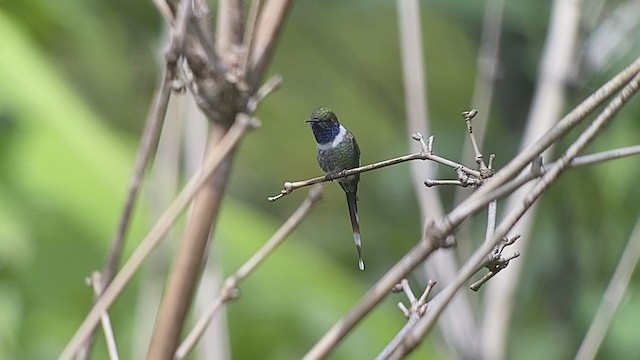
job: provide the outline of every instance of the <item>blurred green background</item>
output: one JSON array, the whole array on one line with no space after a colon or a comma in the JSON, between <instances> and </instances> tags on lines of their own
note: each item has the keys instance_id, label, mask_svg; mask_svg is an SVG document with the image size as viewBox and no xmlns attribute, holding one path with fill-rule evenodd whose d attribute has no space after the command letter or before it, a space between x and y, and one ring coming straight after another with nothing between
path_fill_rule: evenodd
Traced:
<instances>
[{"instance_id":1,"label":"blurred green background","mask_svg":"<svg viewBox=\"0 0 640 360\"><path fill-rule=\"evenodd\" d=\"M91 271L102 268L121 210L141 128L158 78L160 55L166 46L166 29L151 1L0 0L0 359L50 359L58 355L88 311L93 295L83 280ZM278 192L283 182L318 176L313 137L303 121L316 106L330 105L358 139L364 164L401 155L408 151L395 3L383 1L324 1L298 0L290 13L270 71L284 75L284 84L257 112L263 127L247 136L236 160L213 251L228 275L247 259L300 203L307 191L301 190L273 204L265 198ZM238 359L283 359L300 357L383 274L420 238L420 220L407 164L363 174L360 187L360 214L367 272L358 272L343 193L335 184L326 185L324 202L270 260L241 287L242 298L227 309L231 354ZM509 358L565 358L574 356L637 216L640 168L635 157L570 172L542 199L519 291L509 345ZM422 1L423 32L431 119L437 154L458 160L466 134L459 114L470 106L483 10L482 1ZM515 155L534 87L551 2L507 1L500 67L485 153L496 153L498 167ZM395 294L357 328L336 351L335 359L372 358L405 323L394 304L405 299ZM640 299L637 274L600 353L603 358L625 358L640 353L637 325L640 321ZM113 307L113 323L122 358L133 357L135 311L140 304L140 277ZM603 137L589 148L589 152L637 143L639 106L637 100L626 107ZM639 54L634 46L580 86L569 89L568 110ZM128 255L161 210L142 200L128 239ZM442 341L436 333L427 340L415 358L443 358ZM176 236L163 249L160 271L166 271ZM452 209L453 189L441 189L446 209ZM103 342L99 337L93 358L107 358ZM442 178L455 177L448 169L440 169Z\"/></svg>"}]
</instances>

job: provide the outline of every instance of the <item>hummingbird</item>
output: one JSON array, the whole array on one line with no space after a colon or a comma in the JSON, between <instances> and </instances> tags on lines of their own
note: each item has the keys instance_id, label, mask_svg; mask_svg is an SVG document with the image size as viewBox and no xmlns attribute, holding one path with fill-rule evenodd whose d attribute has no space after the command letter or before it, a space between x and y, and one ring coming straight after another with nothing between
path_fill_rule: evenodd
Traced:
<instances>
[{"instance_id":1,"label":"hummingbird","mask_svg":"<svg viewBox=\"0 0 640 360\"><path fill-rule=\"evenodd\" d=\"M321 169L328 175L334 174L360 166L360 150L354 137L345 127L340 124L336 115L330 108L320 107L313 110L307 123L309 123L317 144L317 161ZM357 205L358 198L356 194L359 181L359 174L336 179L345 193L353 232L353 236L359 259L358 266L360 270L364 270Z\"/></svg>"}]
</instances>

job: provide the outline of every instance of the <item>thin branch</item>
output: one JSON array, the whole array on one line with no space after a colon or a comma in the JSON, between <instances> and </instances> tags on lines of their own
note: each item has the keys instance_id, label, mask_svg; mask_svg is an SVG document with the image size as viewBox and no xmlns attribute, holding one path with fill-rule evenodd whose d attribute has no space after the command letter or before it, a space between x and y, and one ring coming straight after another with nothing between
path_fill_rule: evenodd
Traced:
<instances>
[{"instance_id":1,"label":"thin branch","mask_svg":"<svg viewBox=\"0 0 640 360\"><path fill-rule=\"evenodd\" d=\"M128 229L132 215L144 177L146 169L157 147L172 90L172 84L175 65L169 54L175 51L173 46L167 53L163 76L154 96L154 101L147 117L137 153L132 175L131 175L127 197L121 214L117 229L112 241L112 245L103 270L97 298L111 281L120 263ZM80 353L79 358L88 359L91 353L95 332L87 340Z\"/></svg>"},{"instance_id":2,"label":"thin branch","mask_svg":"<svg viewBox=\"0 0 640 360\"><path fill-rule=\"evenodd\" d=\"M214 229L228 180L232 161L236 152L232 150L227 155L205 186L198 191L194 198L187 225L180 240L168 277L163 296L157 315L154 329L146 359L153 360L171 359L179 343L179 338L189 310L206 256L206 250L209 243L210 235ZM213 122L210 131L205 158L217 152L217 148L223 143L225 135L229 130L225 122Z\"/></svg>"},{"instance_id":3,"label":"thin branch","mask_svg":"<svg viewBox=\"0 0 640 360\"><path fill-rule=\"evenodd\" d=\"M495 230L497 215L497 202L496 200L489 202L488 208L486 232L485 238L485 242L489 241L491 238Z\"/></svg>"},{"instance_id":4,"label":"thin branch","mask_svg":"<svg viewBox=\"0 0 640 360\"><path fill-rule=\"evenodd\" d=\"M414 140L419 141L422 145L422 151L418 153L403 156L339 172L340 173L331 174L302 181L290 182L285 182L284 187L279 194L268 198L269 201L273 202L283 197L300 188L349 176L374 170L381 168L386 167L413 160L430 160L436 162L454 169L460 169L471 176L480 178L480 172L466 167L460 164L433 154L432 147L432 137L430 137L429 146L424 141L422 135L418 133L413 135Z\"/></svg>"},{"instance_id":5,"label":"thin branch","mask_svg":"<svg viewBox=\"0 0 640 360\"><path fill-rule=\"evenodd\" d=\"M475 200L484 203L490 199L501 199L507 196L526 183L542 176L550 168L556 164L556 162L538 166L529 171L524 173L495 190ZM574 158L568 166L574 168L599 164L608 161L636 155L640 155L640 145L610 150L583 156Z\"/></svg>"},{"instance_id":6,"label":"thin branch","mask_svg":"<svg viewBox=\"0 0 640 360\"><path fill-rule=\"evenodd\" d=\"M566 85L572 70L575 66L575 56L574 51L580 34L581 1L553 0L549 23L543 52L540 62L536 87L519 149L523 149L533 143L552 127L562 113L566 99ZM522 267L522 261L508 272L499 286L491 287L485 296L490 300L484 302L485 314L482 332L483 358L503 360L508 334L508 322L515 302L513 298ZM516 244L515 249L524 252L530 238L529 234L532 229L537 207L533 206L520 220L513 230L524 235L523 239ZM528 187L524 187L511 196L504 205L507 213L529 193ZM546 155L551 153L553 145L546 148Z\"/></svg>"},{"instance_id":7,"label":"thin branch","mask_svg":"<svg viewBox=\"0 0 640 360\"><path fill-rule=\"evenodd\" d=\"M167 3L166 0L152 0L152 2L156 7L159 12L163 17L168 24L173 27L174 23L174 18L173 13L171 9Z\"/></svg>"},{"instance_id":8,"label":"thin branch","mask_svg":"<svg viewBox=\"0 0 640 360\"><path fill-rule=\"evenodd\" d=\"M491 181L487 182L476 191L465 201L451 212L448 217L449 221L456 224L460 223L468 216L478 211L492 200L484 196L493 191L517 175L529 164L550 146L555 143L583 120L614 93L618 91L630 81L640 70L640 57L629 66L597 90L558 122L553 128L548 131L529 147L521 152L504 167L493 176ZM484 201L475 201L481 197Z\"/></svg>"},{"instance_id":9,"label":"thin branch","mask_svg":"<svg viewBox=\"0 0 640 360\"><path fill-rule=\"evenodd\" d=\"M171 204L158 220L154 226L140 243L131 256L92 308L76 332L60 355L60 359L71 359L82 343L99 321L101 314L109 308L132 278L144 261L161 241L197 192L205 185L211 176L250 128L257 126L256 122L243 114L239 114L238 118L224 138L217 150L208 157L200 169L189 181Z\"/></svg>"},{"instance_id":10,"label":"thin branch","mask_svg":"<svg viewBox=\"0 0 640 360\"><path fill-rule=\"evenodd\" d=\"M489 198L484 194L490 192L501 186L495 183L504 183L510 179L548 147L551 137L555 142L564 135L612 94L626 84L640 70L640 58L604 85L561 120L546 136L541 138L526 151L518 155L510 162L489 181L481 187L471 196L454 209L446 216L432 223L428 226L422 239L376 283L355 307L344 317L335 324L313 347L305 356L305 359L319 359L327 356L336 346L373 308L381 302L389 291L403 278L437 249L447 244L447 238L465 219L479 211L496 198ZM488 254L492 249L487 242L482 249ZM469 277L473 275L480 268L476 265ZM484 256L477 260L478 265L482 263ZM462 286L463 282L454 286L458 288ZM494 232L494 238L496 242L502 238L496 238ZM449 301L453 293L447 295ZM521 165L528 157L529 161ZM632 86L637 86L635 79ZM539 151L537 156L532 152Z\"/></svg>"},{"instance_id":11,"label":"thin branch","mask_svg":"<svg viewBox=\"0 0 640 360\"><path fill-rule=\"evenodd\" d=\"M428 65L424 57L420 4L419 0L397 0L396 4L402 65L407 133L412 134L417 133L426 134L430 133L430 121L426 70ZM454 310L447 313L440 323L445 343L453 357L468 358L477 352L477 332L469 296L464 295L457 298L452 306ZM435 178L439 169L434 163L411 162L410 166L413 189L419 206L422 230L433 219L440 218L445 212L437 189L425 189L422 185L425 179ZM423 282L432 277L436 278L445 285L453 279L458 267L458 261L454 252L437 252L421 268L417 275ZM425 145L410 142L409 151L419 151ZM460 181L462 171L455 170ZM474 177L463 175L467 179L474 179Z\"/></svg>"},{"instance_id":12,"label":"thin branch","mask_svg":"<svg viewBox=\"0 0 640 360\"><path fill-rule=\"evenodd\" d=\"M475 157L475 161L479 166L481 170L486 170L487 167L483 160L483 156L478 145L476 138L473 131L473 127L471 122L474 117L478 114L478 109L471 109L473 110L466 111L462 113L464 119L467 126L467 130L469 135L470 142L472 146Z\"/></svg>"},{"instance_id":13,"label":"thin branch","mask_svg":"<svg viewBox=\"0 0 640 360\"><path fill-rule=\"evenodd\" d=\"M567 150L560 159L535 185L532 190L523 201L507 215L495 232L492 240L483 244L468 260L461 269L456 280L444 289L441 293L443 300L436 305L431 307L424 317L419 320L412 333L407 336L390 358L401 359L418 346L424 337L432 328L439 316L458 290L474 275L485 260L487 255L493 250L522 216L534 203L549 186L554 183L563 172L568 169L570 163L604 128L624 105L638 90L640 86L640 75L636 75L609 104L604 110L594 121Z\"/></svg>"},{"instance_id":14,"label":"thin branch","mask_svg":"<svg viewBox=\"0 0 640 360\"><path fill-rule=\"evenodd\" d=\"M307 197L299 207L283 224L261 248L231 276L226 279L218 297L214 299L178 348L175 355L175 359L184 359L191 351L203 334L216 313L223 305L237 297L238 291L237 287L267 259L274 251L297 227L309 214L315 207L322 197L322 190L320 185L311 189Z\"/></svg>"},{"instance_id":15,"label":"thin branch","mask_svg":"<svg viewBox=\"0 0 640 360\"><path fill-rule=\"evenodd\" d=\"M102 281L101 288L105 288L111 281L119 263L121 258L125 239L131 217L144 176L145 170L153 153L155 153L166 113L171 91L170 83L171 79L170 71L166 70L162 83L156 97L153 108L146 123L142 136L130 184L127 198L113 242L112 248L109 255L106 265L101 277Z\"/></svg>"},{"instance_id":16,"label":"thin branch","mask_svg":"<svg viewBox=\"0 0 640 360\"><path fill-rule=\"evenodd\" d=\"M628 287L629 282L640 259L640 219L636 224L628 241L623 251L618 264L612 277L603 295L602 299L591 324L575 358L577 360L583 360L594 359L620 305L624 295Z\"/></svg>"},{"instance_id":17,"label":"thin branch","mask_svg":"<svg viewBox=\"0 0 640 360\"><path fill-rule=\"evenodd\" d=\"M508 256L503 256L502 253L505 248L515 243L521 236L518 234L511 238L505 238L497 245L492 253L487 256L487 258L482 266L490 271L479 280L470 285L470 290L477 291L486 283L509 265L510 261L520 256L520 252L515 252ZM485 241L490 241L492 237L488 237ZM493 201L489 204L495 203Z\"/></svg>"},{"instance_id":18,"label":"thin branch","mask_svg":"<svg viewBox=\"0 0 640 360\"><path fill-rule=\"evenodd\" d=\"M275 46L286 16L291 8L292 0L265 0L257 17L252 37L252 47L249 51L250 57L248 60L249 64L247 74L249 85L255 85L263 75L272 57Z\"/></svg>"},{"instance_id":19,"label":"thin branch","mask_svg":"<svg viewBox=\"0 0 640 360\"><path fill-rule=\"evenodd\" d=\"M244 81L249 77L250 70L249 67L249 59L251 59L254 44L256 25L258 17L262 8L262 0L253 0L250 7L243 41L243 55L240 62L241 75Z\"/></svg>"},{"instance_id":20,"label":"thin branch","mask_svg":"<svg viewBox=\"0 0 640 360\"><path fill-rule=\"evenodd\" d=\"M434 280L429 280L424 292L418 300L415 299L406 279L403 279L401 284L406 293L408 291L413 297L413 299L409 298L411 306L411 310L407 310L405 306L399 302L399 306L408 319L407 323L403 327L375 359L378 360L382 360L387 359L389 355L397 346L400 341L404 338L405 334L409 332L417 322L418 319L426 312L428 304L426 302L427 297L436 283Z\"/></svg>"},{"instance_id":21,"label":"thin branch","mask_svg":"<svg viewBox=\"0 0 640 360\"><path fill-rule=\"evenodd\" d=\"M639 145L605 151L593 154L575 158L571 163L571 167L577 167L591 165L611 160L640 154L640 145Z\"/></svg>"},{"instance_id":22,"label":"thin branch","mask_svg":"<svg viewBox=\"0 0 640 360\"><path fill-rule=\"evenodd\" d=\"M320 359L324 359L351 330L382 301L396 284L419 265L430 255L443 245L437 240L444 237L444 233L434 232L429 237L421 240L380 279L363 297L361 301L346 315L335 324L307 353L303 358L304 360Z\"/></svg>"},{"instance_id":23,"label":"thin branch","mask_svg":"<svg viewBox=\"0 0 640 360\"><path fill-rule=\"evenodd\" d=\"M111 324L110 318L108 312L105 311L101 317L101 323L109 356L110 360L118 360L119 358L117 347ZM94 272L87 280L88 285L92 287L93 290L96 297L100 296L103 284L102 274L98 272Z\"/></svg>"},{"instance_id":24,"label":"thin branch","mask_svg":"<svg viewBox=\"0 0 640 360\"><path fill-rule=\"evenodd\" d=\"M454 186L467 187L471 185L473 186L477 186L481 184L481 182L477 181L473 178L469 178L467 181L455 180L434 180L428 179L423 182L426 187L443 186L449 186L453 185Z\"/></svg>"},{"instance_id":25,"label":"thin branch","mask_svg":"<svg viewBox=\"0 0 640 360\"><path fill-rule=\"evenodd\" d=\"M254 95L250 97L248 101L246 106L248 114L253 114L257 109L260 103L267 97L280 87L282 83L283 79L280 74L274 74L258 89Z\"/></svg>"},{"instance_id":26,"label":"thin branch","mask_svg":"<svg viewBox=\"0 0 640 360\"><path fill-rule=\"evenodd\" d=\"M499 53L502 30L504 7L505 0L486 0L485 5L480 46L476 62L477 73L474 84L474 91L471 103L471 107L479 109L479 115L474 120L475 133L478 146L482 147L484 140L490 112L495 84L495 80L498 73L499 63ZM463 150L463 154L467 154L469 149L465 146Z\"/></svg>"},{"instance_id":27,"label":"thin branch","mask_svg":"<svg viewBox=\"0 0 640 360\"><path fill-rule=\"evenodd\" d=\"M190 13L188 21L189 30L193 31L195 34L210 63L211 67L216 75L221 76L228 74L227 70L215 48L215 46L212 37L208 28L204 26L203 21L198 18L209 16L209 11L208 7L200 6L200 11L205 13L203 14L194 14Z\"/></svg>"}]
</instances>

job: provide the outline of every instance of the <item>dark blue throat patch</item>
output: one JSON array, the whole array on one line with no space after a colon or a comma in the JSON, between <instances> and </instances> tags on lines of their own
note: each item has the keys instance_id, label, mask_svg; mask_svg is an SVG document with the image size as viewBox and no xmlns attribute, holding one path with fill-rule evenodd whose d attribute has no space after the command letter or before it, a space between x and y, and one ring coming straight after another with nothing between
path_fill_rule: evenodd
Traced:
<instances>
[{"instance_id":1,"label":"dark blue throat patch","mask_svg":"<svg viewBox=\"0 0 640 360\"><path fill-rule=\"evenodd\" d=\"M310 124L317 143L322 144L329 143L333 141L338 134L340 129L340 124L336 122L314 122Z\"/></svg>"}]
</instances>

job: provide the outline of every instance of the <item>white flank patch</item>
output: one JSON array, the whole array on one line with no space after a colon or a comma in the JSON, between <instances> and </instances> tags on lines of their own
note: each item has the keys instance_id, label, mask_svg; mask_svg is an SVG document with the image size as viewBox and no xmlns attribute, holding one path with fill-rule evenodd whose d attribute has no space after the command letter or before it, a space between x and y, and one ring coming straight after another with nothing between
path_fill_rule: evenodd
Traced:
<instances>
[{"instance_id":1,"label":"white flank patch","mask_svg":"<svg viewBox=\"0 0 640 360\"><path fill-rule=\"evenodd\" d=\"M334 148L341 142L343 141L347 133L347 129L340 125L339 132L331 143L318 144L318 149L322 150L326 150Z\"/></svg>"}]
</instances>

